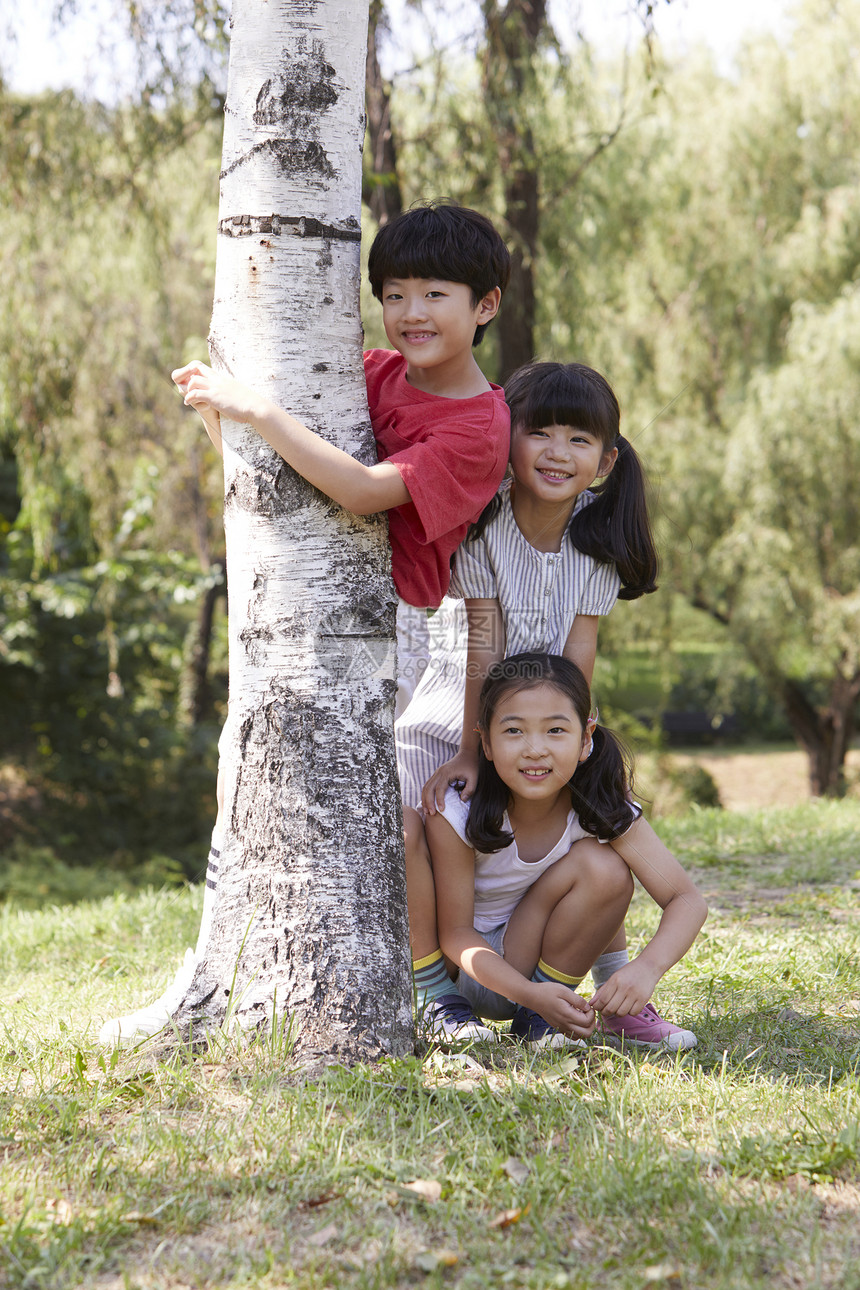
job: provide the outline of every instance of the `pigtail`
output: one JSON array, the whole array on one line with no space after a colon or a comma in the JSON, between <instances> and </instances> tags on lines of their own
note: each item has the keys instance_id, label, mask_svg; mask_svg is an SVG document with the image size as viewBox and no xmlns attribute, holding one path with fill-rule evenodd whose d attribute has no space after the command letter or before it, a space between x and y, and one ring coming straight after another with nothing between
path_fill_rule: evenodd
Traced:
<instances>
[{"instance_id":1,"label":"pigtail","mask_svg":"<svg viewBox=\"0 0 860 1290\"><path fill-rule=\"evenodd\" d=\"M618 836L628 829L634 817L634 811L629 796L632 780L628 756L616 737L608 730L598 725L594 728L592 752L585 762L579 764L570 782L572 803L584 830L606 842Z\"/></svg>"},{"instance_id":2,"label":"pigtail","mask_svg":"<svg viewBox=\"0 0 860 1290\"><path fill-rule=\"evenodd\" d=\"M468 842L475 850L485 854L491 854L513 843L513 834L504 829L504 816L510 797L509 789L499 777L492 762L486 758L483 748L479 746L477 779L465 828L465 835Z\"/></svg>"},{"instance_id":3,"label":"pigtail","mask_svg":"<svg viewBox=\"0 0 860 1290\"><path fill-rule=\"evenodd\" d=\"M648 514L646 480L640 460L629 441L619 434L616 442L618 456L613 469L603 482L593 487L594 501L580 509L573 518L569 531L573 547L600 562L615 564L622 583L619 599L633 599L655 591L658 561Z\"/></svg>"},{"instance_id":4,"label":"pigtail","mask_svg":"<svg viewBox=\"0 0 860 1290\"><path fill-rule=\"evenodd\" d=\"M496 516L501 508L502 500L501 492L497 491L485 507L478 518L470 527L464 539L464 543L470 543L480 538L490 523Z\"/></svg>"}]
</instances>

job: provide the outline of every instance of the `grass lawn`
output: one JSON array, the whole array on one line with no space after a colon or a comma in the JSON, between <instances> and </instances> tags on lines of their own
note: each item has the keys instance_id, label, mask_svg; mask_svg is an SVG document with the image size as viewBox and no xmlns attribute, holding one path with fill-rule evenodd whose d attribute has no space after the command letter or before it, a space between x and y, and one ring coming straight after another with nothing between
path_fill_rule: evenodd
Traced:
<instances>
[{"instance_id":1,"label":"grass lawn","mask_svg":"<svg viewBox=\"0 0 860 1290\"><path fill-rule=\"evenodd\" d=\"M697 1030L700 1047L690 1054L619 1053L594 1041L581 1057L530 1056L507 1041L456 1056L426 1049L412 1058L354 1070L333 1067L311 1079L295 1069L277 1036L242 1051L225 1040L200 1057L158 1060L147 1047L117 1058L94 1043L100 1020L158 994L196 933L202 892L154 893L32 913L0 914L0 1107L0 1286L49 1288L216 1287L542 1287L706 1288L860 1287L860 804L807 804L746 814L702 810L657 826L697 876L711 902L711 917L688 958L661 983L658 1001L665 1013ZM628 924L635 938L647 937L655 922L654 906L637 894Z\"/></svg>"}]
</instances>

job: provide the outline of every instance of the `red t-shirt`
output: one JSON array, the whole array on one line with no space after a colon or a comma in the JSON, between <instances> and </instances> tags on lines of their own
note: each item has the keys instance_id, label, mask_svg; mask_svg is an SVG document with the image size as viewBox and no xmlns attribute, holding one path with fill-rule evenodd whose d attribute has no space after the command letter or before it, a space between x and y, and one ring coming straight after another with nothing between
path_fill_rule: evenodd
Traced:
<instances>
[{"instance_id":1,"label":"red t-shirt","mask_svg":"<svg viewBox=\"0 0 860 1290\"><path fill-rule=\"evenodd\" d=\"M420 391L406 381L406 361L397 351L369 350L363 355L370 413L379 461L388 460L397 466L412 500L388 511L393 578L399 595L412 606L423 608L437 607L448 589L451 557L496 490L506 470L510 448L510 415L500 386L470 398L446 398Z\"/></svg>"}]
</instances>

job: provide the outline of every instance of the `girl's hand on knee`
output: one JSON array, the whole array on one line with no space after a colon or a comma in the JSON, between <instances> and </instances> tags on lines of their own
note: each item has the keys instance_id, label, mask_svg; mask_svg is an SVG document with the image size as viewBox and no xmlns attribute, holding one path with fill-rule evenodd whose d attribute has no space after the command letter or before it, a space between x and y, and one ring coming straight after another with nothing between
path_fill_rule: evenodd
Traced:
<instances>
[{"instance_id":1,"label":"girl's hand on knee","mask_svg":"<svg viewBox=\"0 0 860 1290\"><path fill-rule=\"evenodd\" d=\"M551 982L541 982L534 985L534 1001L527 1005L539 1013L551 1026L565 1034L580 1038L588 1038L596 1027L596 1015L592 1005L565 986Z\"/></svg>"},{"instance_id":2,"label":"girl's hand on knee","mask_svg":"<svg viewBox=\"0 0 860 1290\"><path fill-rule=\"evenodd\" d=\"M616 972L595 992L590 1001L592 1007L598 1011L617 1016L623 1016L640 1013L650 999L661 974L639 959L635 959Z\"/></svg>"}]
</instances>

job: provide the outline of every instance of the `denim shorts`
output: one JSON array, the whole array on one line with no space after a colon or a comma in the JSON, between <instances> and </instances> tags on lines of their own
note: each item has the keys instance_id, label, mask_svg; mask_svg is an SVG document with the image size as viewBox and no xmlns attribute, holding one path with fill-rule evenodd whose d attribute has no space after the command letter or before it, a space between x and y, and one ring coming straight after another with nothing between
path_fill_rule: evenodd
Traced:
<instances>
[{"instance_id":1,"label":"denim shorts","mask_svg":"<svg viewBox=\"0 0 860 1290\"><path fill-rule=\"evenodd\" d=\"M487 988L468 975L461 969L457 981L457 989L471 1004L476 1014L482 1018L501 1021L511 1019L516 1011L517 1005L506 997ZM492 949L504 958L504 938L507 927L507 922L490 931L481 933Z\"/></svg>"}]
</instances>

